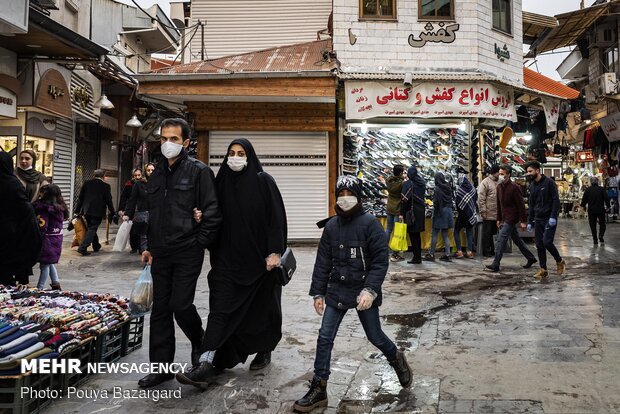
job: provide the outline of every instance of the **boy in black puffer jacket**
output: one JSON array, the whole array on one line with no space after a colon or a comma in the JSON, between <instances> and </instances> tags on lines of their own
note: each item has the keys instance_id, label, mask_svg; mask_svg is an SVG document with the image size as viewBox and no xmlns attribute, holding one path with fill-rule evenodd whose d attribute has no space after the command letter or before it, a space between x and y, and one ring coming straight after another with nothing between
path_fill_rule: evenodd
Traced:
<instances>
[{"instance_id":1,"label":"boy in black puffer jacket","mask_svg":"<svg viewBox=\"0 0 620 414\"><path fill-rule=\"evenodd\" d=\"M349 309L356 308L360 321L369 340L382 351L395 371L402 386L409 387L412 382L412 372L404 355L384 333L381 328L378 308L382 301L381 289L389 264L386 235L381 226L374 216L364 213L360 199L361 189L359 182L354 176L341 176L337 181L336 189L337 201L336 209L337 215L327 221L318 249L309 295L314 296L314 307L317 313L323 317L318 339L314 369L314 376L310 389L303 398L295 402L294 409L301 412L308 412L318 407L327 405L326 385L330 374L330 357L336 335L340 324Z\"/></svg>"}]
</instances>

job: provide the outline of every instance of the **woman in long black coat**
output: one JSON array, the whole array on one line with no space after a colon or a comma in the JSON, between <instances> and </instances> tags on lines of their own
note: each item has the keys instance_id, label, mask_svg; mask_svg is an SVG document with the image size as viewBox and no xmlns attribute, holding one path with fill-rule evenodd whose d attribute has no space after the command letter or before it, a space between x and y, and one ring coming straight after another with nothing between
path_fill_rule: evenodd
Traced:
<instances>
[{"instance_id":1,"label":"woman in long black coat","mask_svg":"<svg viewBox=\"0 0 620 414\"><path fill-rule=\"evenodd\" d=\"M281 287L278 275L281 255L286 248L287 234L287 225L285 209L279 190L273 178L264 172L252 145L247 139L236 139L231 143L215 181L218 200L223 216L219 239L210 251L211 269L208 278L210 293L210 310L199 365L187 374L177 374L177 378L181 383L204 387L212 381L216 373L214 368L231 368L240 363L244 363L249 355L257 354L250 366L250 370L261 369L270 363L271 355L282 336Z\"/></svg>"},{"instance_id":2,"label":"woman in long black coat","mask_svg":"<svg viewBox=\"0 0 620 414\"><path fill-rule=\"evenodd\" d=\"M401 208L401 214L407 225L407 231L412 244L413 258L407 263L414 264L419 264L422 260L422 255L421 234L425 229L425 202L426 184L423 178L419 175L416 167L410 167L407 172L408 180L403 184Z\"/></svg>"},{"instance_id":3,"label":"woman in long black coat","mask_svg":"<svg viewBox=\"0 0 620 414\"><path fill-rule=\"evenodd\" d=\"M12 159L6 152L0 151L0 205L0 284L6 285L18 283L28 284L28 276L24 274L24 268L31 268L38 261L42 241L33 207L28 198L25 189L15 175Z\"/></svg>"}]
</instances>

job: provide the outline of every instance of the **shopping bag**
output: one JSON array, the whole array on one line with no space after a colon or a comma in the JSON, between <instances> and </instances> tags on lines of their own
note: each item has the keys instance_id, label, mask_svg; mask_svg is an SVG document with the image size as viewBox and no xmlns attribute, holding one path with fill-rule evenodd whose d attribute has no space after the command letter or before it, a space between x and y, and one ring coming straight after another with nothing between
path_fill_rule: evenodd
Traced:
<instances>
[{"instance_id":1,"label":"shopping bag","mask_svg":"<svg viewBox=\"0 0 620 414\"><path fill-rule=\"evenodd\" d=\"M151 310L153 302L153 282L151 272L151 265L146 265L131 292L130 296L129 309L132 316L137 317L141 316L147 313Z\"/></svg>"},{"instance_id":2,"label":"shopping bag","mask_svg":"<svg viewBox=\"0 0 620 414\"><path fill-rule=\"evenodd\" d=\"M407 225L404 223L396 222L394 224L394 228L389 244L390 249L397 252L400 251L404 251L408 250L407 233Z\"/></svg>"},{"instance_id":3,"label":"shopping bag","mask_svg":"<svg viewBox=\"0 0 620 414\"><path fill-rule=\"evenodd\" d=\"M132 221L124 221L121 225L118 230L113 248L113 251L118 252L122 252L125 248L129 240L131 227L132 227Z\"/></svg>"},{"instance_id":4,"label":"shopping bag","mask_svg":"<svg viewBox=\"0 0 620 414\"><path fill-rule=\"evenodd\" d=\"M87 227L83 217L80 216L75 218L70 222L72 223L74 232L74 236L71 247L75 247L80 246L85 236L87 229Z\"/></svg>"}]
</instances>

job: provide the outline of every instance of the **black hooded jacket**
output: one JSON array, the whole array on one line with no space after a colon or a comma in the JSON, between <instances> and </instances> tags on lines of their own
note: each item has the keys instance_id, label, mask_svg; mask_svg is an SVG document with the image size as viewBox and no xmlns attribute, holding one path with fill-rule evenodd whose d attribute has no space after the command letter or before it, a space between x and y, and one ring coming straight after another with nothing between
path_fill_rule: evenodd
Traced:
<instances>
[{"instance_id":1,"label":"black hooded jacket","mask_svg":"<svg viewBox=\"0 0 620 414\"><path fill-rule=\"evenodd\" d=\"M148 231L148 238L149 250L153 255L168 255L195 246L209 249L216 238L222 219L218 206L214 182L214 175L211 169L200 161L189 157L184 149L180 156L170 168L166 160L158 164L147 184L149 220ZM194 208L200 209L203 214L203 220L198 224L194 219Z\"/></svg>"}]
</instances>

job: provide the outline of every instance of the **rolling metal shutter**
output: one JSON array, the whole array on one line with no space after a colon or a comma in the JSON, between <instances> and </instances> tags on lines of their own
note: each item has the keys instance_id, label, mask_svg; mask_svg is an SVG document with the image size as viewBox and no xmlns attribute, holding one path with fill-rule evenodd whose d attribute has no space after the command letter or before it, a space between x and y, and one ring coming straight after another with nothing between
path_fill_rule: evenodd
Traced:
<instances>
[{"instance_id":1,"label":"rolling metal shutter","mask_svg":"<svg viewBox=\"0 0 620 414\"><path fill-rule=\"evenodd\" d=\"M326 218L328 214L328 152L327 133L277 132L225 132L211 131L210 136L209 163L216 174L230 142L235 138L244 137L251 141L266 172L273 176L277 183L285 204L288 223L288 236L290 240L319 239L322 231L316 227L316 222Z\"/></svg>"},{"instance_id":2,"label":"rolling metal shutter","mask_svg":"<svg viewBox=\"0 0 620 414\"><path fill-rule=\"evenodd\" d=\"M54 145L53 180L53 183L59 186L61 190L64 199L71 211L73 211L73 164L75 147L73 138L74 134L74 125L71 119L58 118L56 128L56 139Z\"/></svg>"}]
</instances>

